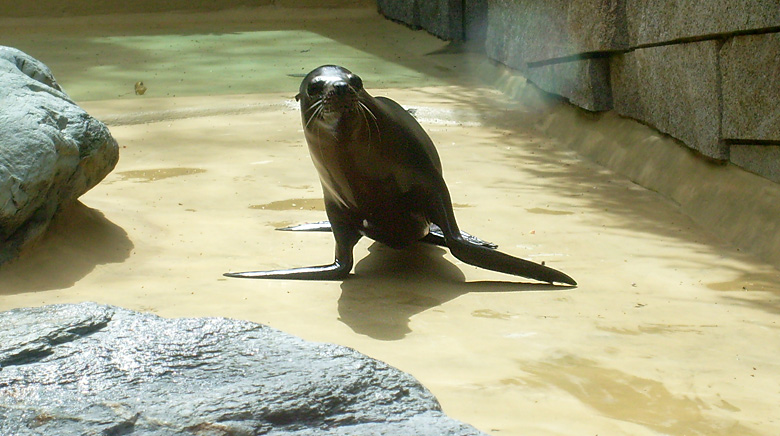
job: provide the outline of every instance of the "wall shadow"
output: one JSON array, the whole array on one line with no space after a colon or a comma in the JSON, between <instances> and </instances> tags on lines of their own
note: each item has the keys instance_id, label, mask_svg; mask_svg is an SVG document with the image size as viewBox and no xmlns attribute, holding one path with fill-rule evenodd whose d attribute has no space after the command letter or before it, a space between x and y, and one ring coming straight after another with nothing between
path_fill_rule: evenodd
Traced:
<instances>
[{"instance_id":1,"label":"wall shadow","mask_svg":"<svg viewBox=\"0 0 780 436\"><path fill-rule=\"evenodd\" d=\"M129 257L134 247L126 232L120 227L110 221L98 210L89 208L80 202L74 202L56 214L43 237L38 242L24 250L19 258L0 267L0 295L9 295L27 292L34 292L68 288L89 274L99 265L124 262Z\"/></svg>"},{"instance_id":2,"label":"wall shadow","mask_svg":"<svg viewBox=\"0 0 780 436\"><path fill-rule=\"evenodd\" d=\"M403 339L411 330L409 326L411 317L441 305L469 292L518 292L564 290L574 288L537 283L502 281L500 277L508 277L496 272L497 281L466 282L463 272L455 265L443 257L446 252L444 248L422 243L416 244L403 250L396 250L375 242L369 248L370 254L355 265L355 274L341 284L342 293L338 301L339 320L351 328L354 332L380 340L390 341Z\"/></svg>"}]
</instances>

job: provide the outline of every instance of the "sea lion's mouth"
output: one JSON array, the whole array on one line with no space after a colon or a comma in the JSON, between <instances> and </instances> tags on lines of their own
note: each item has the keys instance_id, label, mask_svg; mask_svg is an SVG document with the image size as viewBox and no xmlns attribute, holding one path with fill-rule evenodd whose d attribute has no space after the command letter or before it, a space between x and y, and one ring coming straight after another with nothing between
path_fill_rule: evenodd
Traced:
<instances>
[{"instance_id":1,"label":"sea lion's mouth","mask_svg":"<svg viewBox=\"0 0 780 436\"><path fill-rule=\"evenodd\" d=\"M349 114L355 112L358 107L358 98L355 92L340 93L335 90L332 90L325 95L322 100L322 107L323 105L322 115L343 114Z\"/></svg>"}]
</instances>

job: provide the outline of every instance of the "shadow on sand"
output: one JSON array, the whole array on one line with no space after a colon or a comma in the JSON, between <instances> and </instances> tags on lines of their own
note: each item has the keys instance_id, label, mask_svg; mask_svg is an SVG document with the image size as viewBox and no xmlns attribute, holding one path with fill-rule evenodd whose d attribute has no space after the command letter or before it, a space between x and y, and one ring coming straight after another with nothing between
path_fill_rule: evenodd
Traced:
<instances>
[{"instance_id":1,"label":"shadow on sand","mask_svg":"<svg viewBox=\"0 0 780 436\"><path fill-rule=\"evenodd\" d=\"M569 286L558 286L540 283L501 281L503 274L496 273L498 281L465 282L465 277L459 268L444 257L445 249L427 244L420 243L403 250L396 250L375 242L369 248L370 255L359 261L355 268L355 275L344 281L341 286L342 292L338 302L339 320L347 325L355 332L380 340L390 341L403 339L410 332L409 323L412 316L436 307L467 293L474 292L518 292L568 290L574 288Z\"/></svg>"},{"instance_id":2,"label":"shadow on sand","mask_svg":"<svg viewBox=\"0 0 780 436\"><path fill-rule=\"evenodd\" d=\"M19 258L0 267L0 295L6 295L69 288L92 271L99 265L122 262L129 257L134 247L127 234L123 229L110 221L98 210L92 209L79 202L75 202L57 214L41 240L25 250Z\"/></svg>"}]
</instances>

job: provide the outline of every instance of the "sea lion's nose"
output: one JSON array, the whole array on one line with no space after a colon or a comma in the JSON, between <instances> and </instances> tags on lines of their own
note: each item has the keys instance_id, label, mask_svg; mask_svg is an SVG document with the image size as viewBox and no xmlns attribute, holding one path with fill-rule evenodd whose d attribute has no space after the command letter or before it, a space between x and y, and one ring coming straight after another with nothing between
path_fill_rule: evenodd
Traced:
<instances>
[{"instance_id":1,"label":"sea lion's nose","mask_svg":"<svg viewBox=\"0 0 780 436\"><path fill-rule=\"evenodd\" d=\"M339 95L344 95L348 92L349 88L349 84L343 81L340 81L335 83L332 86L334 94Z\"/></svg>"}]
</instances>

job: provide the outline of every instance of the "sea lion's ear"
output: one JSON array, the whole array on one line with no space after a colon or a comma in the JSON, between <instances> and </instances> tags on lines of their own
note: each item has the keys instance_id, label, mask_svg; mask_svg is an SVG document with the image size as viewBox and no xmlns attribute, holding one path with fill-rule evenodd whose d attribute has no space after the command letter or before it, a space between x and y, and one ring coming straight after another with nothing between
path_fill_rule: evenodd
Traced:
<instances>
[{"instance_id":1,"label":"sea lion's ear","mask_svg":"<svg viewBox=\"0 0 780 436\"><path fill-rule=\"evenodd\" d=\"M300 92L299 94L296 94L295 99L296 101L300 101L301 97L301 96Z\"/></svg>"}]
</instances>

